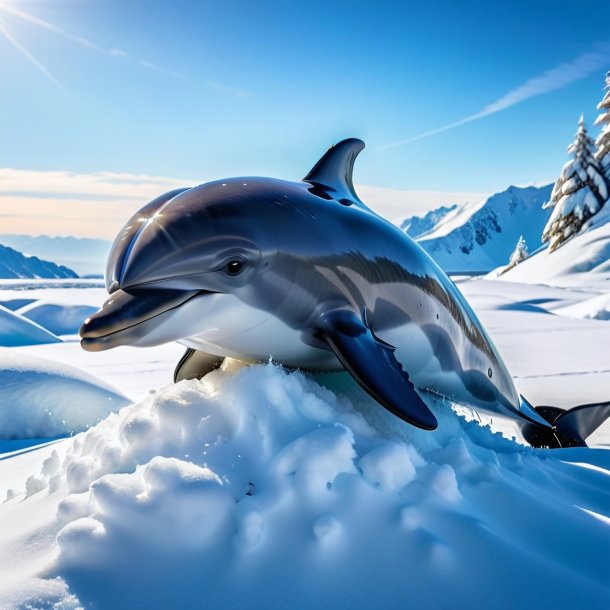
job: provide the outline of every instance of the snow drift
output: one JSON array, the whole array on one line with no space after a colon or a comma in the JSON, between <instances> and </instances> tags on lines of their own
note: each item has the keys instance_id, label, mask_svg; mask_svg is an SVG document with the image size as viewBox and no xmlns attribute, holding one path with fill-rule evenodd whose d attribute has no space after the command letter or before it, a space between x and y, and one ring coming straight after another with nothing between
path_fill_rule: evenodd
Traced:
<instances>
[{"instance_id":1,"label":"snow drift","mask_svg":"<svg viewBox=\"0 0 610 610\"><path fill-rule=\"evenodd\" d=\"M574 287L583 286L607 292L610 278L610 205L606 206L588 222L579 233L569 239L552 252L547 249L541 251L530 257L499 277L494 271L490 276L496 279L514 282L548 284L556 286Z\"/></svg>"},{"instance_id":2,"label":"snow drift","mask_svg":"<svg viewBox=\"0 0 610 610\"><path fill-rule=\"evenodd\" d=\"M44 359L17 353L8 349L0 349L0 439L48 438L82 431L128 402L123 396L102 382L74 367Z\"/></svg>"},{"instance_id":3,"label":"snow drift","mask_svg":"<svg viewBox=\"0 0 610 610\"><path fill-rule=\"evenodd\" d=\"M60 342L61 340L51 332L34 322L7 308L0 305L0 346L9 347L50 343Z\"/></svg>"},{"instance_id":4,"label":"snow drift","mask_svg":"<svg viewBox=\"0 0 610 610\"><path fill-rule=\"evenodd\" d=\"M607 563L610 534L609 452L594 449L532 450L455 415L446 403L437 404L438 431L422 432L396 419L365 395L347 375L339 373L312 378L268 364L245 368L231 375L230 364L198 381L183 381L120 411L74 439L62 451L52 453L27 489L9 491L1 510L5 519L18 510L21 515L52 500L58 511L36 537L57 537L45 586L37 584L36 603L43 606L115 608L217 607L320 608L410 607L415 608L550 608L569 607L606 608L610 597ZM14 584L3 592L13 605L25 605L24 588ZM10 541L23 555L39 553L30 536Z\"/></svg>"}]
</instances>

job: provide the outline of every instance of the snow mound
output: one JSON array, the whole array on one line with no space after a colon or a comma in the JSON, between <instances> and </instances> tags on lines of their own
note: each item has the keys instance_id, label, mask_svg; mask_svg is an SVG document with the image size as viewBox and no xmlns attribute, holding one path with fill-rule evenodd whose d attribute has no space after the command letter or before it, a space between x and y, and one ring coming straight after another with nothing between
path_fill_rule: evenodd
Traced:
<instances>
[{"instance_id":1,"label":"snow mound","mask_svg":"<svg viewBox=\"0 0 610 610\"><path fill-rule=\"evenodd\" d=\"M437 405L438 431L422 432L398 420L365 395L345 373L317 377L327 388L298 372L288 373L273 365L258 365L231 373L226 367L203 378L165 388L140 403L125 408L72 440L63 460L54 452L30 486L32 492L25 502L64 490L57 512L57 559L52 571L87 608L177 607L352 608L397 607L430 608L603 607L609 598L606 558L610 542L609 453L590 449L543 451L524 447L456 416L446 403ZM13 492L5 508L25 497Z\"/></svg>"},{"instance_id":2,"label":"snow mound","mask_svg":"<svg viewBox=\"0 0 610 610\"><path fill-rule=\"evenodd\" d=\"M597 296L566 307L555 309L553 312L560 315L564 315L570 317L586 319L610 320L610 293L608 294L602 294Z\"/></svg>"},{"instance_id":3,"label":"snow mound","mask_svg":"<svg viewBox=\"0 0 610 610\"><path fill-rule=\"evenodd\" d=\"M5 307L0 306L0 346L9 347L61 342L61 339L38 324Z\"/></svg>"},{"instance_id":4,"label":"snow mound","mask_svg":"<svg viewBox=\"0 0 610 610\"><path fill-rule=\"evenodd\" d=\"M541 250L504 274L492 278L511 282L536 283L570 287L585 286L589 288L598 288L607 292L610 285L610 209L607 205L584 227L581 232L562 244L552 252L547 249Z\"/></svg>"},{"instance_id":5,"label":"snow mound","mask_svg":"<svg viewBox=\"0 0 610 610\"><path fill-rule=\"evenodd\" d=\"M129 402L124 397L104 383L72 366L15 352L9 349L0 349L0 439L48 438L82 431Z\"/></svg>"},{"instance_id":6,"label":"snow mound","mask_svg":"<svg viewBox=\"0 0 610 610\"><path fill-rule=\"evenodd\" d=\"M97 307L86 305L81 305L49 302L43 301L36 301L19 308L16 313L38 324L56 335L61 335L76 334L85 319L97 311Z\"/></svg>"}]
</instances>

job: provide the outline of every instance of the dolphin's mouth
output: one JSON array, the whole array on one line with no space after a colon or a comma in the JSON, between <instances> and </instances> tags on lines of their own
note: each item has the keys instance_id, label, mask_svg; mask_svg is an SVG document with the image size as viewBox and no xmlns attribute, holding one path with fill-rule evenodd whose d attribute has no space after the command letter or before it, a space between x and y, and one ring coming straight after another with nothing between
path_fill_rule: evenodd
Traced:
<instances>
[{"instance_id":1,"label":"dolphin's mouth","mask_svg":"<svg viewBox=\"0 0 610 610\"><path fill-rule=\"evenodd\" d=\"M215 294L202 290L140 289L131 289L127 291L119 289L114 292L104 304L100 310L85 320L79 331L82 348L87 351L102 351L119 345L123 345L146 334L145 323L183 305L190 300L205 294Z\"/></svg>"}]
</instances>

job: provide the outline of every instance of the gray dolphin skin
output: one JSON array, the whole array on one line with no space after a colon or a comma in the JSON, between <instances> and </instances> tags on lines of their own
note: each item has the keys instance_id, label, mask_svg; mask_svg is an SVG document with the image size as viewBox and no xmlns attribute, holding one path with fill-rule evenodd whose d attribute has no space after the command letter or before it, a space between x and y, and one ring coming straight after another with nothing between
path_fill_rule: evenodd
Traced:
<instances>
[{"instance_id":1,"label":"gray dolphin skin","mask_svg":"<svg viewBox=\"0 0 610 610\"><path fill-rule=\"evenodd\" d=\"M436 395L473 408L510 417L521 422L524 436L532 445L555 447L585 445L584 440L610 413L610 403L585 405L567 412L553 407L534 408L520 396L500 355L462 294L430 256L401 230L369 209L356 195L352 181L353 162L365 144L357 139L347 139L330 148L301 182L256 177L232 178L172 191L150 202L130 219L114 241L106 271L106 283L110 296L99 311L85 321L80 331L82 348L92 352L123 345L152 346L177 340L188 348L176 370L176 380L203 376L228 357L254 362L271 359L287 366L310 370L347 370L369 394L398 417L418 427L431 430L438 424L426 401Z\"/></svg>"}]
</instances>

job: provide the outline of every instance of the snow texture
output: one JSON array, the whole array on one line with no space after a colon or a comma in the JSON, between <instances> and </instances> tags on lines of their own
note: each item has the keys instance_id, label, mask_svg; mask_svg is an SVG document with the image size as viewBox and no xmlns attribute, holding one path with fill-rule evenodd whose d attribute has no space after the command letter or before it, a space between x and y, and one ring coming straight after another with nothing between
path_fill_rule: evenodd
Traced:
<instances>
[{"instance_id":1,"label":"snow texture","mask_svg":"<svg viewBox=\"0 0 610 610\"><path fill-rule=\"evenodd\" d=\"M85 319L97 311L98 307L86 305L72 305L61 303L56 303L41 301L36 301L22 307L16 311L16 313L36 323L57 335L76 334Z\"/></svg>"},{"instance_id":2,"label":"snow texture","mask_svg":"<svg viewBox=\"0 0 610 610\"><path fill-rule=\"evenodd\" d=\"M472 608L569 607L605 608L610 598L606 560L610 536L610 495L606 483L610 461L607 451L588 449L551 452L524 447L454 415L448 404L438 403L439 431L421 432L386 413L343 374L325 375L324 386L299 372L289 373L271 364L211 373L202 381L187 381L166 388L138 404L127 407L47 455L40 469L0 507L9 519L18 509L24 517L32 511L42 523L38 536L54 539L46 573L61 579L40 583L35 598L99 608L236 607L295 608L398 607L408 598L410 607L468 607ZM29 600L4 583L6 596L17 605ZM40 506L55 504L55 515L40 517ZM16 536L9 548L25 544Z\"/></svg>"},{"instance_id":3,"label":"snow texture","mask_svg":"<svg viewBox=\"0 0 610 610\"><path fill-rule=\"evenodd\" d=\"M47 438L75 433L85 429L128 402L119 392L88 374L72 366L28 355L16 353L13 349L0 348L0 439Z\"/></svg>"},{"instance_id":4,"label":"snow texture","mask_svg":"<svg viewBox=\"0 0 610 610\"><path fill-rule=\"evenodd\" d=\"M14 346L38 344L58 342L62 340L38 324L21 315L6 308L0 305L0 346L8 347Z\"/></svg>"},{"instance_id":5,"label":"snow texture","mask_svg":"<svg viewBox=\"0 0 610 610\"><path fill-rule=\"evenodd\" d=\"M567 316L584 319L610 320L610 293L603 293L587 300L563 308L555 309L554 313Z\"/></svg>"},{"instance_id":6,"label":"snow texture","mask_svg":"<svg viewBox=\"0 0 610 610\"><path fill-rule=\"evenodd\" d=\"M547 284L557 286L584 286L607 293L610 279L610 206L606 205L584 225L578 234L553 251L546 249L540 251L499 277L495 271L488 277L515 282Z\"/></svg>"}]
</instances>

